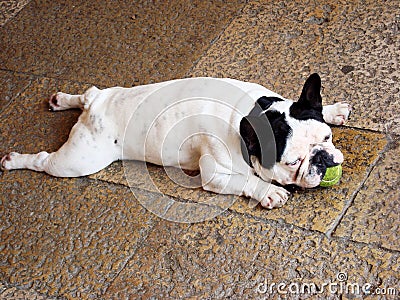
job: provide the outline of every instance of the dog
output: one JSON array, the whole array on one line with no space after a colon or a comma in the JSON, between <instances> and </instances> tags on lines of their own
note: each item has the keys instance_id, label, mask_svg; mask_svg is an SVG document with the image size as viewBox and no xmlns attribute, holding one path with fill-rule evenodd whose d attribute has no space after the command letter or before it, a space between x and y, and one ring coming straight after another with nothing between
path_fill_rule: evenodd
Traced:
<instances>
[{"instance_id":1,"label":"dog","mask_svg":"<svg viewBox=\"0 0 400 300\"><path fill-rule=\"evenodd\" d=\"M81 95L71 95L59 92L51 96L49 102L50 110L55 111L78 108L83 110L66 143L54 153L20 154L12 151L1 159L2 170L27 169L44 172L57 177L77 177L96 173L116 160L139 160L165 166L172 166L187 170L200 170L201 186L206 190L222 194L232 194L252 198L268 209L282 206L291 194L282 186L295 185L305 188L312 188L319 185L328 167L343 163L343 154L332 144L332 130L327 124L342 125L347 121L351 110L350 104L340 103L323 106L321 94L321 77L315 73L307 79L297 102L285 98L258 84L226 78L221 79L204 77L180 79L129 88L115 87L101 90L93 86Z\"/></svg>"}]
</instances>

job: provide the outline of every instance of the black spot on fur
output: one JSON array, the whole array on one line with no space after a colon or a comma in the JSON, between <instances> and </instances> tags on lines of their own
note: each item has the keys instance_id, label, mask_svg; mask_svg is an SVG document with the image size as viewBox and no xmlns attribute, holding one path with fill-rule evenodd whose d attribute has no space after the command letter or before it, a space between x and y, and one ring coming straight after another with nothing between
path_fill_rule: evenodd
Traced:
<instances>
[{"instance_id":1,"label":"black spot on fur","mask_svg":"<svg viewBox=\"0 0 400 300\"><path fill-rule=\"evenodd\" d=\"M250 157L253 156L257 157L261 164L267 168L272 167L275 161L275 146L273 133L270 126L268 121L265 117L247 116L242 119L240 124L241 146L242 153L243 157L248 164L252 166L251 162Z\"/></svg>"},{"instance_id":2,"label":"black spot on fur","mask_svg":"<svg viewBox=\"0 0 400 300\"><path fill-rule=\"evenodd\" d=\"M284 101L283 99L276 97L270 97L262 96L257 100L257 104L264 110L268 109L273 103L277 102Z\"/></svg>"},{"instance_id":3,"label":"black spot on fur","mask_svg":"<svg viewBox=\"0 0 400 300\"><path fill-rule=\"evenodd\" d=\"M118 142L118 140L116 138L114 141L114 144L117 144Z\"/></svg>"}]
</instances>

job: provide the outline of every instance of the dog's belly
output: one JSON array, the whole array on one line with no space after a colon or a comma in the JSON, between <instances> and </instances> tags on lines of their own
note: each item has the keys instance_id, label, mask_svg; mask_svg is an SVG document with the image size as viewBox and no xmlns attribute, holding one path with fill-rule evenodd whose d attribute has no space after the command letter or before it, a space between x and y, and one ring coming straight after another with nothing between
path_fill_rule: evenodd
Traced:
<instances>
[{"instance_id":1,"label":"dog's belly","mask_svg":"<svg viewBox=\"0 0 400 300\"><path fill-rule=\"evenodd\" d=\"M148 119L132 118L127 127L125 134L123 153L123 158L145 161L160 165L178 167L190 170L198 170L201 156L210 152L210 148L218 152L222 155L223 152L228 153L231 146L235 141L239 141L238 128L240 118L232 115L232 110L228 111L224 111L220 108L210 107L200 109L196 99L175 106L158 115L151 123ZM231 123L233 117L235 123Z\"/></svg>"}]
</instances>

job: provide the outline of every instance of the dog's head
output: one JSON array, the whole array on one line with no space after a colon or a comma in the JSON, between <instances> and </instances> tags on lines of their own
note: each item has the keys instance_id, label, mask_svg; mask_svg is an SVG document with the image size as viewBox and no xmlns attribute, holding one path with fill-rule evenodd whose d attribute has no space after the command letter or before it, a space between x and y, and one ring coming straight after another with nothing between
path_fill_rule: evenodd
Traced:
<instances>
[{"instance_id":1,"label":"dog's head","mask_svg":"<svg viewBox=\"0 0 400 300\"><path fill-rule=\"evenodd\" d=\"M322 111L321 80L318 74L312 74L305 83L299 100L295 102L275 97L261 97L257 102L256 106L249 115L241 120L240 127L240 132L242 139L242 150L244 158L251 164L258 176L267 181L272 179L283 185L294 184L301 187L310 188L319 185L328 167L334 166L343 162L343 154L332 144L332 132L329 126L324 121Z\"/></svg>"}]
</instances>

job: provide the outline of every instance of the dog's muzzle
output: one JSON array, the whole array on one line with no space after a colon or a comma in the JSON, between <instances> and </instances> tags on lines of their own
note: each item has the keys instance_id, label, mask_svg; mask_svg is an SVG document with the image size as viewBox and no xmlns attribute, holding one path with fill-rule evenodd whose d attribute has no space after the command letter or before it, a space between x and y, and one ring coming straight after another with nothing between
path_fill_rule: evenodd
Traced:
<instances>
[{"instance_id":1,"label":"dog's muzzle","mask_svg":"<svg viewBox=\"0 0 400 300\"><path fill-rule=\"evenodd\" d=\"M300 186L310 188L318 186L325 175L327 168L339 165L343 162L343 155L338 149L334 148L327 148L318 146L312 150L308 163L308 167L301 177L300 182L301 180Z\"/></svg>"},{"instance_id":2,"label":"dog's muzzle","mask_svg":"<svg viewBox=\"0 0 400 300\"><path fill-rule=\"evenodd\" d=\"M312 157L310 163L311 166L315 166L317 171L317 173L321 178L322 179L325 175L327 168L339 165L339 162L335 162L333 154L329 154L326 150L318 150Z\"/></svg>"}]
</instances>

